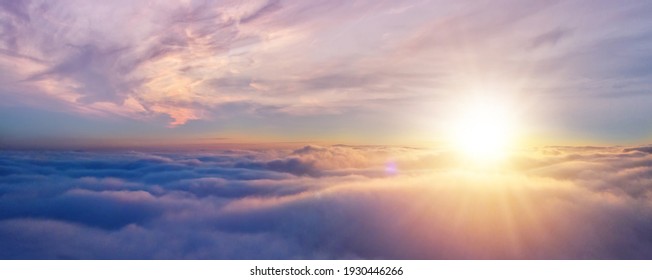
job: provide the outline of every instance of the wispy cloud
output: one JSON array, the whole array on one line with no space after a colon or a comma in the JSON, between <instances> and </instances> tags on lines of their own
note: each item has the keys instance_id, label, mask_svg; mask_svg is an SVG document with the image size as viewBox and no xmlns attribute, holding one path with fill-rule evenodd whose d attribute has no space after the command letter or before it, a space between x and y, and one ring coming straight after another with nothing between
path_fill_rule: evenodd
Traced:
<instances>
[{"instance_id":1,"label":"wispy cloud","mask_svg":"<svg viewBox=\"0 0 652 280\"><path fill-rule=\"evenodd\" d=\"M349 116L370 110L392 119L407 110L418 111L423 103L431 104L431 111L443 111L446 99L462 94L470 87L486 87L487 83L508 84L512 93L546 108L530 113L550 126L569 131L591 128L590 122L608 123L599 131L616 131L625 127L630 135L650 111L629 106L649 101L649 57L645 51L650 42L647 12L652 9L647 3L632 1L616 4L608 1L572 2L545 1L535 4L516 1L482 1L471 4L448 1L413 1L406 3L391 1L288 1L118 2L91 4L81 1L52 2L36 1L3 1L0 7L0 67L2 71L0 95L5 103L84 115L118 116L155 122L165 120L170 127L181 126L192 120L214 121L224 116L237 118L279 116L299 118L306 116ZM630 112L603 118L590 111L606 102L617 112ZM577 121L561 123L550 115Z\"/></svg>"}]
</instances>

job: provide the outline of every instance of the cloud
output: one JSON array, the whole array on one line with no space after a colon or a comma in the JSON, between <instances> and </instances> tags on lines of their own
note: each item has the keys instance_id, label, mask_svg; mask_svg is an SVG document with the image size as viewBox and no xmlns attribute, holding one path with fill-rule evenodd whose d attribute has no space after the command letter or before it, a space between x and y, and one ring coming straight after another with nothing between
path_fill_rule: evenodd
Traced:
<instances>
[{"instance_id":1,"label":"cloud","mask_svg":"<svg viewBox=\"0 0 652 280\"><path fill-rule=\"evenodd\" d=\"M550 46L554 46L562 39L570 34L572 31L564 29L558 28L539 35L532 39L532 48L536 48L548 45Z\"/></svg>"},{"instance_id":2,"label":"cloud","mask_svg":"<svg viewBox=\"0 0 652 280\"><path fill-rule=\"evenodd\" d=\"M79 0L54 3L46 1L4 1L0 7L0 67L4 74L0 94L14 104L85 115L119 116L159 122L164 114L170 126L181 126L192 120L210 120L223 115L236 116L276 114L287 115L317 115L350 114L361 109L388 109L401 100L413 105L428 101L434 91L439 98L465 84L482 82L482 73L500 73L511 80L537 80L521 89L556 96L567 94L613 94L613 84L622 92L641 95L649 70L636 61L645 61L632 45L642 48L646 45L645 28L638 22L649 8L644 5L623 5L622 9L613 9L608 2L592 5L585 26L571 19L582 4L550 2L530 5L507 1L456 6L451 3L376 1L351 3L344 1L274 1L234 2L228 1L177 2L153 4L123 1L92 5ZM621 40L610 35L618 32L601 32L612 25L606 18L616 18L628 31ZM562 69L572 69L585 79L555 79ZM233 104L247 104L255 109L227 111L223 107ZM614 62L602 54L615 52L623 54ZM587 59L604 67L585 67ZM587 50L578 55L577 49Z\"/></svg>"},{"instance_id":3,"label":"cloud","mask_svg":"<svg viewBox=\"0 0 652 280\"><path fill-rule=\"evenodd\" d=\"M119 115L143 120L161 114L170 116L170 126L182 125L189 121L214 117L210 112L224 104L234 102L244 102L266 106L288 106L294 103L286 99L283 88L299 92L303 80L315 80L309 84L323 84L311 77L290 81L269 75L270 67L287 69L299 73L313 66L292 64L286 65L265 62L271 53L292 42L303 42L314 33L327 28L330 23L319 20L315 22L315 15L325 12L334 12L343 21L353 20L357 12L364 12L371 6L382 10L391 8L391 4L374 5L366 4L347 10L334 6L328 1L309 3L269 1L250 1L235 5L228 1L215 1L183 3L159 3L154 7L146 3L120 2L92 5L82 2L53 3L40 1L20 2L8 1L0 5L0 12L7 15L0 22L0 67L9 73L7 83L1 89L3 94L20 99L20 92L33 92L37 95L61 101L58 110L88 114ZM260 91L265 88L275 88L274 95ZM43 98L42 108L53 104ZM335 82L346 86L349 81ZM290 82L289 88L279 86ZM254 82L265 80L268 85ZM336 80L349 78L333 76ZM250 96L240 95L246 90Z\"/></svg>"},{"instance_id":4,"label":"cloud","mask_svg":"<svg viewBox=\"0 0 652 280\"><path fill-rule=\"evenodd\" d=\"M639 147L631 148L627 148L623 150L624 152L639 151L647 153L652 153L652 146L648 146L644 147Z\"/></svg>"},{"instance_id":5,"label":"cloud","mask_svg":"<svg viewBox=\"0 0 652 280\"><path fill-rule=\"evenodd\" d=\"M646 147L616 148L587 147L583 148L551 147L518 153L502 168L487 170L470 168L442 150L376 146L322 146L311 145L291 150L286 149L159 152L64 152L3 151L0 156L0 257L7 259L259 259L486 259L652 259L651 226L650 187L652 183L651 154L639 151Z\"/></svg>"}]
</instances>

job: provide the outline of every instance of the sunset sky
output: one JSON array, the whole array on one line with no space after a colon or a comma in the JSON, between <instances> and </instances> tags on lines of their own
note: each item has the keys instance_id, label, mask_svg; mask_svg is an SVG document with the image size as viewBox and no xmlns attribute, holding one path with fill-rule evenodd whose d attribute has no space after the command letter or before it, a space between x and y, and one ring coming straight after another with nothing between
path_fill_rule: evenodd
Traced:
<instances>
[{"instance_id":1,"label":"sunset sky","mask_svg":"<svg viewBox=\"0 0 652 280\"><path fill-rule=\"evenodd\" d=\"M479 95L483 100L502 100L512 119L518 121L518 141L529 145L552 144L623 145L647 143L652 139L652 67L652 5L644 1L319 1L0 1L0 145L30 147L237 142L313 142L359 144L421 144L445 142L455 106Z\"/></svg>"},{"instance_id":2,"label":"sunset sky","mask_svg":"<svg viewBox=\"0 0 652 280\"><path fill-rule=\"evenodd\" d=\"M373 0L249 1L24 1L0 0L0 259L652 259L652 1L418 1Z\"/></svg>"}]
</instances>

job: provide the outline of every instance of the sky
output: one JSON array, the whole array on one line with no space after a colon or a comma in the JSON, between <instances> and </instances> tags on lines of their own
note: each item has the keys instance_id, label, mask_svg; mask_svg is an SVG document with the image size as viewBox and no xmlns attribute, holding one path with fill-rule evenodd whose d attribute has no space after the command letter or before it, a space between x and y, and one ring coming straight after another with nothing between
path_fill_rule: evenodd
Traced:
<instances>
[{"instance_id":1,"label":"sky","mask_svg":"<svg viewBox=\"0 0 652 280\"><path fill-rule=\"evenodd\" d=\"M490 100L507 100L511 118L519 121L519 135L527 144L580 145L628 145L649 143L652 136L652 67L652 4L644 1L233 1L0 1L0 145L9 148L69 147L270 142L293 142L361 144L406 144L437 143L445 137L452 107L473 95Z\"/></svg>"},{"instance_id":2,"label":"sky","mask_svg":"<svg viewBox=\"0 0 652 280\"><path fill-rule=\"evenodd\" d=\"M651 1L339 1L335 0L289 1L22 1L0 0L0 259L652 259L652 13Z\"/></svg>"}]
</instances>

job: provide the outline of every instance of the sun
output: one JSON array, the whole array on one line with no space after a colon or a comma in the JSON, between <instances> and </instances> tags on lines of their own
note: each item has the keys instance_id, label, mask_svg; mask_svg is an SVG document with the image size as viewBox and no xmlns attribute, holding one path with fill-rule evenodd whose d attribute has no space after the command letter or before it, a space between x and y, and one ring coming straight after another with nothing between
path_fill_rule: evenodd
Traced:
<instances>
[{"instance_id":1,"label":"sun","mask_svg":"<svg viewBox=\"0 0 652 280\"><path fill-rule=\"evenodd\" d=\"M455 114L451 121L450 142L453 147L456 151L467 159L471 159L477 162L494 162L505 158L509 153L511 147L514 143L516 128L513 112L508 103L497 98L488 98L474 98L461 103L455 110Z\"/></svg>"}]
</instances>

